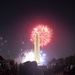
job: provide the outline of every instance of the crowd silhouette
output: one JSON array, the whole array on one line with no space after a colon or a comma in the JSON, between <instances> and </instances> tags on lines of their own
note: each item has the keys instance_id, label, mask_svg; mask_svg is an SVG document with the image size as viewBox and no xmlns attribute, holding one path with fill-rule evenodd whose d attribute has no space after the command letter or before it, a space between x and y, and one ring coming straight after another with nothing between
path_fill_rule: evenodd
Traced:
<instances>
[{"instance_id":1,"label":"crowd silhouette","mask_svg":"<svg viewBox=\"0 0 75 75\"><path fill-rule=\"evenodd\" d=\"M62 65L60 66L57 62L55 65L45 66L38 66L36 62L37 61L31 61L33 62L28 61L24 63L18 64L17 65L17 61L16 63L14 59L13 61L13 59L9 61L4 58L1 56L0 57L0 75L75 75L75 65Z\"/></svg>"}]
</instances>

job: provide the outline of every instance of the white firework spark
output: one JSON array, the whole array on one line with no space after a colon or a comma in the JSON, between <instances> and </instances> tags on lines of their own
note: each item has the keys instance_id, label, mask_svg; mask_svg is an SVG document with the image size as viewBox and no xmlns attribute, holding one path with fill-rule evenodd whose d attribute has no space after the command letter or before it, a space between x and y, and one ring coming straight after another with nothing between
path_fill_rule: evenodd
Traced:
<instances>
[{"instance_id":1,"label":"white firework spark","mask_svg":"<svg viewBox=\"0 0 75 75\"><path fill-rule=\"evenodd\" d=\"M27 50L21 53L18 57L19 58L14 59L19 63L17 64L23 63L27 61L34 61L34 53L32 49L31 50ZM42 53L44 52L40 53L40 60L41 64L40 62L41 66L45 61L44 61L46 56L47 55Z\"/></svg>"}]
</instances>

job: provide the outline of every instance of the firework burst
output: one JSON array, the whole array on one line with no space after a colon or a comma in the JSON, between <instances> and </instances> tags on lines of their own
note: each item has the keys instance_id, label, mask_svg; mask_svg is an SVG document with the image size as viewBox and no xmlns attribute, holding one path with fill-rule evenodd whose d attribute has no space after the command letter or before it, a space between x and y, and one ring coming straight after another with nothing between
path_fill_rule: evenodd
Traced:
<instances>
[{"instance_id":1,"label":"firework burst","mask_svg":"<svg viewBox=\"0 0 75 75\"><path fill-rule=\"evenodd\" d=\"M52 29L48 28L48 26L41 25L37 25L39 26L36 26L33 30L31 34L31 40L34 44L35 36L35 34L38 33L40 38L40 46L42 47L48 44L51 40L53 32Z\"/></svg>"},{"instance_id":2,"label":"firework burst","mask_svg":"<svg viewBox=\"0 0 75 75\"><path fill-rule=\"evenodd\" d=\"M14 59L19 63L17 64L23 63L27 61L34 61L34 53L32 49L31 50L27 50L23 52L20 54L19 55L17 58ZM40 56L41 63L39 64L43 64L45 61L46 54L43 54L43 51Z\"/></svg>"}]
</instances>

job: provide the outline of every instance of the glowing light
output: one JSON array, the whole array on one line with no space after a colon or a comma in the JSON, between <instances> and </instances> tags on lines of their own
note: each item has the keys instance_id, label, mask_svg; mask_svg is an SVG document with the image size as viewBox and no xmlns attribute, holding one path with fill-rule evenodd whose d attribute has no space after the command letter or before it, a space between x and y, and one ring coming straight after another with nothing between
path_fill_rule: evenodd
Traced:
<instances>
[{"instance_id":1,"label":"glowing light","mask_svg":"<svg viewBox=\"0 0 75 75\"><path fill-rule=\"evenodd\" d=\"M27 61L34 61L34 54L33 50L29 51L25 51L21 53L18 57L19 58L14 59L19 63L23 63ZM46 56L43 55L43 51L40 56L40 60L41 64L40 62L41 66L45 61Z\"/></svg>"},{"instance_id":2,"label":"glowing light","mask_svg":"<svg viewBox=\"0 0 75 75\"><path fill-rule=\"evenodd\" d=\"M24 42L21 43L24 44Z\"/></svg>"},{"instance_id":3,"label":"glowing light","mask_svg":"<svg viewBox=\"0 0 75 75\"><path fill-rule=\"evenodd\" d=\"M24 59L23 57L22 63L28 61L34 61L34 53L32 52L28 52L27 54L26 52Z\"/></svg>"},{"instance_id":4,"label":"glowing light","mask_svg":"<svg viewBox=\"0 0 75 75\"><path fill-rule=\"evenodd\" d=\"M3 41L6 43L7 43L7 40Z\"/></svg>"},{"instance_id":5,"label":"glowing light","mask_svg":"<svg viewBox=\"0 0 75 75\"><path fill-rule=\"evenodd\" d=\"M23 51L23 49L20 50Z\"/></svg>"},{"instance_id":6,"label":"glowing light","mask_svg":"<svg viewBox=\"0 0 75 75\"><path fill-rule=\"evenodd\" d=\"M2 40L3 39L0 35L0 40Z\"/></svg>"},{"instance_id":7,"label":"glowing light","mask_svg":"<svg viewBox=\"0 0 75 75\"><path fill-rule=\"evenodd\" d=\"M42 47L48 44L51 40L53 32L52 29L51 29L46 26L42 25L37 25L39 26L36 26L33 30L31 34L31 40L34 44L35 36L35 34L38 33L40 37L40 46Z\"/></svg>"},{"instance_id":8,"label":"glowing light","mask_svg":"<svg viewBox=\"0 0 75 75\"><path fill-rule=\"evenodd\" d=\"M46 54L43 54L43 56L46 56Z\"/></svg>"}]
</instances>

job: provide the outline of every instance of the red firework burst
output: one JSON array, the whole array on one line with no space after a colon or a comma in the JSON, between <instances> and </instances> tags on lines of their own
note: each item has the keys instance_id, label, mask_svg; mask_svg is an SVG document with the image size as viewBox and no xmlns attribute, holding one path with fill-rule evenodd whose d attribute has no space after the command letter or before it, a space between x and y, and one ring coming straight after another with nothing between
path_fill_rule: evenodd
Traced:
<instances>
[{"instance_id":1,"label":"red firework burst","mask_svg":"<svg viewBox=\"0 0 75 75\"><path fill-rule=\"evenodd\" d=\"M53 34L52 31L53 33L52 29L51 29L46 26L42 25L37 25L39 26L36 26L33 30L31 34L31 40L34 44L35 37L35 34L38 33L40 38L40 46L42 47L46 45L51 41L52 35Z\"/></svg>"}]
</instances>

